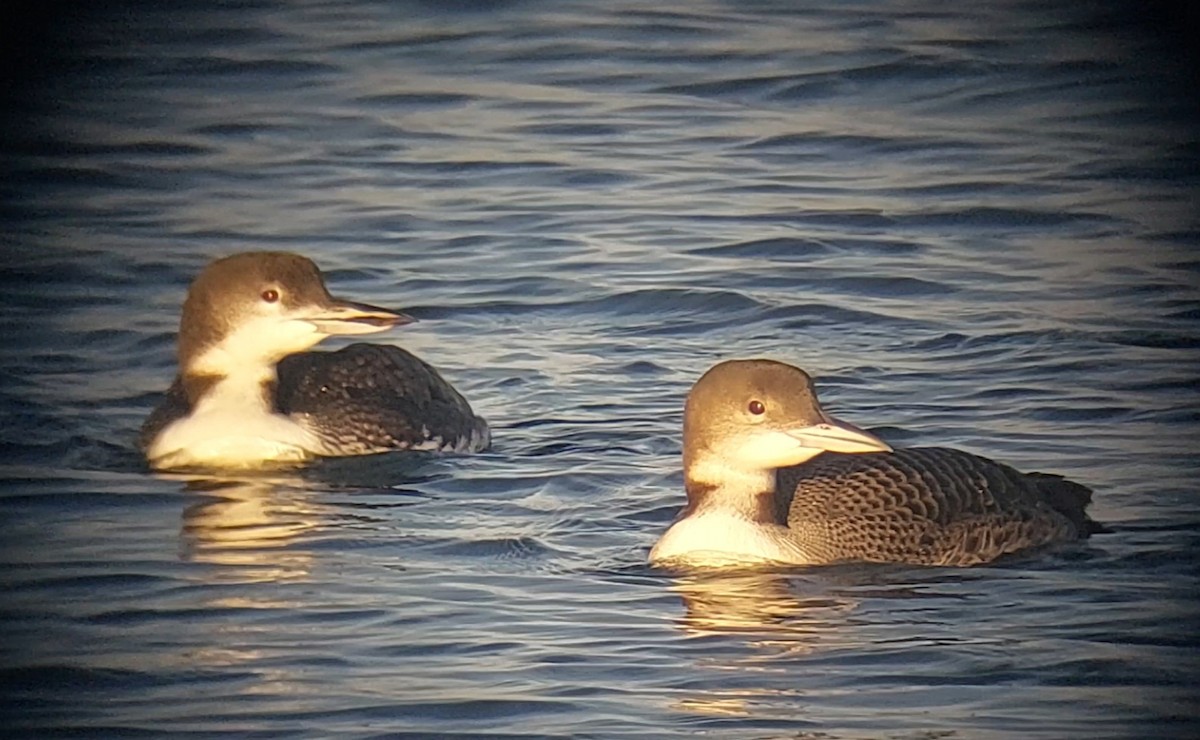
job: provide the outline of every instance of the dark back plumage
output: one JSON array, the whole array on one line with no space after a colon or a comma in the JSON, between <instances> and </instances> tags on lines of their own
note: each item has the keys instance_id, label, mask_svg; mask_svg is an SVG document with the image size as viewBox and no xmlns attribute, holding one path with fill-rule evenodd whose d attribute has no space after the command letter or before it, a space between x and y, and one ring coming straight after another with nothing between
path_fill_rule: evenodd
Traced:
<instances>
[{"instance_id":1,"label":"dark back plumage","mask_svg":"<svg viewBox=\"0 0 1200 740\"><path fill-rule=\"evenodd\" d=\"M945 565L967 565L986 562L1008 553L1053 542L1083 538L1100 529L1084 512L1091 499L1090 489L1057 476L1022 471L967 452L945 448L909 448L886 453L846 454L825 453L802 465L778 471L778 494L790 498L788 525L796 541L825 561L857 560Z\"/></svg>"},{"instance_id":2,"label":"dark back plumage","mask_svg":"<svg viewBox=\"0 0 1200 740\"><path fill-rule=\"evenodd\" d=\"M432 443L443 449L478 450L487 446L488 428L484 420L474 414L468 402L431 366L400 347L359 343L335 352L308 352L287 356L278 365L277 410L316 432L327 443L343 454L362 454L391 449L406 449Z\"/></svg>"}]
</instances>

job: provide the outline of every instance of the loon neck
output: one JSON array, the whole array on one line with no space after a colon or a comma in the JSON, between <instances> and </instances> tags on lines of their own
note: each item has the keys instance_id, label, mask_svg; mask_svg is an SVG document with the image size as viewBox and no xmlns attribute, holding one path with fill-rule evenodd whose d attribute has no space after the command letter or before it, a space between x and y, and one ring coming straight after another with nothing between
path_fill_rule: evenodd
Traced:
<instances>
[{"instance_id":1,"label":"loon neck","mask_svg":"<svg viewBox=\"0 0 1200 740\"><path fill-rule=\"evenodd\" d=\"M685 485L688 497L688 505L650 551L650 563L665 565L733 567L769 562L808 563L812 558L791 538L786 518L791 496L777 495L775 470L747 470L715 457L691 457L685 471Z\"/></svg>"},{"instance_id":2,"label":"loon neck","mask_svg":"<svg viewBox=\"0 0 1200 740\"><path fill-rule=\"evenodd\" d=\"M194 410L218 407L245 413L276 413L275 402L277 377L274 365L235 368L227 372L215 372L205 369L192 369L183 373L180 381L189 403Z\"/></svg>"},{"instance_id":3,"label":"loon neck","mask_svg":"<svg viewBox=\"0 0 1200 740\"><path fill-rule=\"evenodd\" d=\"M716 511L727 512L749 522L786 526L791 497L777 490L776 470L772 469L748 469L733 465L716 456L704 456L690 461L685 471L685 486L688 502L680 518Z\"/></svg>"},{"instance_id":4,"label":"loon neck","mask_svg":"<svg viewBox=\"0 0 1200 740\"><path fill-rule=\"evenodd\" d=\"M289 354L307 349L323 338L315 331L293 336L287 325L259 318L250 320L237 327L224 330L220 337L209 337L213 322L181 321L178 356L183 388L193 408L216 396L248 404L251 410L273 411L278 362Z\"/></svg>"}]
</instances>

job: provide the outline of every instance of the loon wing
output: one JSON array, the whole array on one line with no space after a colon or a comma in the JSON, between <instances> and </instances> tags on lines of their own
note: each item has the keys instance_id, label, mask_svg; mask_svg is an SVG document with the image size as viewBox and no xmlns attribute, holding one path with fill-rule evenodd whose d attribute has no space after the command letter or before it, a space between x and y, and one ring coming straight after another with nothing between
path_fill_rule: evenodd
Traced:
<instances>
[{"instance_id":1,"label":"loon wing","mask_svg":"<svg viewBox=\"0 0 1200 740\"><path fill-rule=\"evenodd\" d=\"M288 415L320 436L336 455L360 454L393 449L415 449L477 451L488 447L489 434L486 422L475 415L467 401L429 365L403 349L389 345L354 344L335 352L308 352L288 356L278 364L277 411Z\"/></svg>"},{"instance_id":2,"label":"loon wing","mask_svg":"<svg viewBox=\"0 0 1200 740\"><path fill-rule=\"evenodd\" d=\"M1091 499L1091 489L1057 476L1035 473L1026 474L1006 465L962 451L946 448L909 448L887 453L849 454L823 454L802 465L779 471L780 491L793 494L789 512L789 526L800 540L817 539L830 549L832 558L956 565L984 562L1017 550L1058 541L1083 538L1100 529L1084 512Z\"/></svg>"}]
</instances>

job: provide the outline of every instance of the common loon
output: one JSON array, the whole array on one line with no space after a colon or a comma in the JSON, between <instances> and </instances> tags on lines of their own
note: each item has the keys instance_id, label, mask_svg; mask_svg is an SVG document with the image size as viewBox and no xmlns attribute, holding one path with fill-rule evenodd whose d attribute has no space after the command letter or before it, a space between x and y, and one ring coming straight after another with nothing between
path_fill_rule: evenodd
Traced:
<instances>
[{"instance_id":1,"label":"common loon","mask_svg":"<svg viewBox=\"0 0 1200 740\"><path fill-rule=\"evenodd\" d=\"M737 360L720 363L705 373L692 388L685 404L683 455L687 505L650 552L650 563L661 565L708 566L741 565L767 561L792 564L822 564L843 561L891 562L936 565L973 565L1033 546L1083 538L1103 529L1084 513L1092 495L1089 488L1054 475L1020 472L1004 464L951 448L893 449L877 437L827 415L820 406L810 377L802 369L770 360Z\"/></svg>"},{"instance_id":2,"label":"common loon","mask_svg":"<svg viewBox=\"0 0 1200 740\"><path fill-rule=\"evenodd\" d=\"M303 461L318 456L350 456L402 449L471 452L486 448L490 441L489 428L463 397L428 364L394 345L353 344L336 352L304 352L329 336L374 333L414 321L406 314L331 297L317 266L304 256L281 252L250 252L229 256L210 263L191 284L183 306L178 337L178 373L165 398L142 425L139 442L154 469L190 467L252 467L270 463Z\"/></svg>"}]
</instances>

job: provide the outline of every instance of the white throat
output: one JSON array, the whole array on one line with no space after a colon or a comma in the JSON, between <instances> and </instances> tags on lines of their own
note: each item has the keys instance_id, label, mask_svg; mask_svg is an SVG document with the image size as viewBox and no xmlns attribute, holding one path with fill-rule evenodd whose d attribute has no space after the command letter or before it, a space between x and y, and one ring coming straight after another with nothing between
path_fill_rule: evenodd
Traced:
<instances>
[{"instance_id":1,"label":"white throat","mask_svg":"<svg viewBox=\"0 0 1200 740\"><path fill-rule=\"evenodd\" d=\"M309 349L328 336L318 331L310 321L274 316L257 316L245 320L236 328L218 342L205 348L193 357L181 358L186 365L180 369L186 374L249 378L254 377L270 380L275 379L275 364L289 354Z\"/></svg>"}]
</instances>

